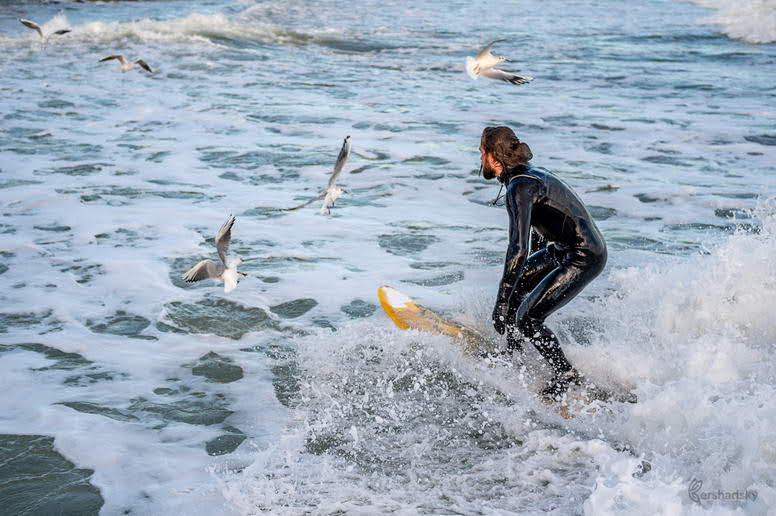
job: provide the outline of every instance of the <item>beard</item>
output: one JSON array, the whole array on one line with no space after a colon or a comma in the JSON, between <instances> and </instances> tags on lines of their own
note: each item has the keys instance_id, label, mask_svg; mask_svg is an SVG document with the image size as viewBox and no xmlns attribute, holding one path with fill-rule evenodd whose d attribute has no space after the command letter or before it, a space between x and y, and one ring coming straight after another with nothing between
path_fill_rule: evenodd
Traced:
<instances>
[{"instance_id":1,"label":"beard","mask_svg":"<svg viewBox=\"0 0 776 516\"><path fill-rule=\"evenodd\" d=\"M482 175L486 180L490 180L496 177L496 171L486 165L482 165L481 169L482 173Z\"/></svg>"}]
</instances>

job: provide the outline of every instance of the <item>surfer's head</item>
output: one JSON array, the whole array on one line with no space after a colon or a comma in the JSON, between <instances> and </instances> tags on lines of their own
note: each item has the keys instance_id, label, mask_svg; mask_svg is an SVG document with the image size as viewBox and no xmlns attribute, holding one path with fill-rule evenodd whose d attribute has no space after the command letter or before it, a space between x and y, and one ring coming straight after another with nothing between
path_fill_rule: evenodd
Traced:
<instances>
[{"instance_id":1,"label":"surfer's head","mask_svg":"<svg viewBox=\"0 0 776 516\"><path fill-rule=\"evenodd\" d=\"M520 141L510 128L503 126L497 127L487 127L483 130L480 147L483 177L490 179L501 175L504 170L508 170L520 165L527 165L532 158L532 153L528 145Z\"/></svg>"}]
</instances>

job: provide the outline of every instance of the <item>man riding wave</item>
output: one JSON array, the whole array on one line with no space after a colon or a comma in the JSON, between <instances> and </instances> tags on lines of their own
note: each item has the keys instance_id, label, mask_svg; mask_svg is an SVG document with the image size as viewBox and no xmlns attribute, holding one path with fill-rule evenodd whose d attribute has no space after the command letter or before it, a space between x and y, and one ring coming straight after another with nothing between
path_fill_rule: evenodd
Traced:
<instances>
[{"instance_id":1,"label":"man riding wave","mask_svg":"<svg viewBox=\"0 0 776 516\"><path fill-rule=\"evenodd\" d=\"M522 342L530 341L552 368L554 375L542 392L546 398L558 400L563 396L571 383L581 383L581 377L564 355L557 337L544 323L545 319L580 293L604 268L607 258L606 244L587 209L574 191L551 173L532 167L529 163L533 156L529 146L520 140L509 127L485 127L482 134L480 147L483 176L487 179L498 178L506 187L506 206L509 217L509 240L503 273L493 314L493 321L496 332L507 335L507 347L512 352L522 353ZM550 243L544 248L531 253L531 227Z\"/></svg>"}]
</instances>

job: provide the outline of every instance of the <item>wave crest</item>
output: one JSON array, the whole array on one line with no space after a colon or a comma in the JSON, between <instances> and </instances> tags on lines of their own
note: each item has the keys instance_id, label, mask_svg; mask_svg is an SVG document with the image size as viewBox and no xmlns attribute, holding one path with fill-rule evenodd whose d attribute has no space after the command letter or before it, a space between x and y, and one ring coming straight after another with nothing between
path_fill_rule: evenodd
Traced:
<instances>
[{"instance_id":1,"label":"wave crest","mask_svg":"<svg viewBox=\"0 0 776 516\"><path fill-rule=\"evenodd\" d=\"M737 39L752 43L768 43L776 41L776 3L771 0L741 0L733 3L728 0L690 0L694 3L703 7L716 10L716 14L703 21L720 26L723 33L733 39Z\"/></svg>"},{"instance_id":2,"label":"wave crest","mask_svg":"<svg viewBox=\"0 0 776 516\"><path fill-rule=\"evenodd\" d=\"M71 27L65 15L60 14L43 24L44 31L48 32L68 27L73 30L61 42L87 40L91 42L109 43L117 41L129 40L169 42L195 42L219 45L232 41L241 41L247 43L279 43L304 44L314 37L293 31L280 26L239 18L233 19L219 13L206 15L196 13L180 18L165 20L142 19L129 22L113 22L93 21ZM22 33L24 41L33 36Z\"/></svg>"}]
</instances>

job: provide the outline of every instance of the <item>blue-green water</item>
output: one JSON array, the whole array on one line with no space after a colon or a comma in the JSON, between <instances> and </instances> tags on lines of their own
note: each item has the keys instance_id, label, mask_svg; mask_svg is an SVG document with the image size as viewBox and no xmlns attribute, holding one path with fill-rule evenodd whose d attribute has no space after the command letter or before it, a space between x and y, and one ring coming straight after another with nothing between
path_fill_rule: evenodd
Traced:
<instances>
[{"instance_id":1,"label":"blue-green water","mask_svg":"<svg viewBox=\"0 0 776 516\"><path fill-rule=\"evenodd\" d=\"M735 6L662 0L489 3L453 2L234 2L190 1L75 3L1 2L0 9L0 387L0 504L31 513L50 507L108 514L327 513L641 513L741 510L764 515L776 505L776 454L772 442L776 285L774 188L776 184L776 53L773 2L752 0ZM603 276L547 322L559 332L571 361L596 381L632 387L641 401L563 421L529 394L547 374L531 353L523 370L516 364L473 364L444 339L399 332L377 306L376 288L387 283L496 337L487 324L507 240L504 208L489 206L498 188L477 176L479 135L484 125L509 124L533 149L535 165L551 169L580 192L607 240L611 258ZM240 265L249 276L229 295L213 282L188 285L179 276L201 259L215 258L212 237L230 212L236 216L231 253L257 259ZM521 87L466 77L463 61L486 42L501 38L494 50L535 81ZM352 136L353 152L340 182L347 190L328 217L318 214L318 203L296 212L279 211L314 197L325 184L344 135ZM686 491L692 478L703 480L703 490L757 490L757 500L695 504ZM156 72L124 72L98 59L118 52L145 59ZM37 20L47 31L72 28L44 45L17 18Z\"/></svg>"}]
</instances>

